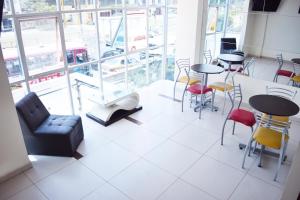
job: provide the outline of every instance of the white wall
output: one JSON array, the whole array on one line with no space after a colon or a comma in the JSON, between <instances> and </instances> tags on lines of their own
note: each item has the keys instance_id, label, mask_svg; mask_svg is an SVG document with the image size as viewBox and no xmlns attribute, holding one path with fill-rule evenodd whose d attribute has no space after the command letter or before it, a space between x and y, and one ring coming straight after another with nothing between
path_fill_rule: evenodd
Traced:
<instances>
[{"instance_id":1,"label":"white wall","mask_svg":"<svg viewBox=\"0 0 300 200\"><path fill-rule=\"evenodd\" d=\"M300 50L299 46L300 42L300 14L298 14L298 10L300 5L300 0L282 0L277 11L272 13L262 12L249 12L248 16L248 20L245 40L244 47L244 51L248 53L252 54L256 56L271 57L275 57L275 55L281 52L283 53L285 59L290 59L296 57L300 57Z\"/></svg>"},{"instance_id":2,"label":"white wall","mask_svg":"<svg viewBox=\"0 0 300 200\"><path fill-rule=\"evenodd\" d=\"M10 90L9 85L8 79L6 75L6 71L3 59L2 51L0 49L0 112L0 150L0 182L1 182L32 166L28 158L23 139L13 100Z\"/></svg>"},{"instance_id":3,"label":"white wall","mask_svg":"<svg viewBox=\"0 0 300 200\"><path fill-rule=\"evenodd\" d=\"M176 42L176 59L185 58L190 58L192 63L197 63L201 62L202 56L202 52L204 45L203 38L205 34L207 5L207 0L189 0L188 2L183 0L178 0L177 9L178 7L177 14L177 19Z\"/></svg>"}]
</instances>

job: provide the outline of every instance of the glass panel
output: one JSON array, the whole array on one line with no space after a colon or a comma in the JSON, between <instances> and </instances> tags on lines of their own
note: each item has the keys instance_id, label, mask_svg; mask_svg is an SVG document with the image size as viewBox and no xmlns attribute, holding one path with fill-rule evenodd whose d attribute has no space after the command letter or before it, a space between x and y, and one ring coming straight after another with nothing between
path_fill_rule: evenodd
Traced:
<instances>
[{"instance_id":1,"label":"glass panel","mask_svg":"<svg viewBox=\"0 0 300 200\"><path fill-rule=\"evenodd\" d=\"M224 30L225 20L225 7L218 7L218 12L217 23L216 32L222 32Z\"/></svg>"},{"instance_id":2,"label":"glass panel","mask_svg":"<svg viewBox=\"0 0 300 200\"><path fill-rule=\"evenodd\" d=\"M179 0L167 0L168 4L169 5L175 6L174 5L176 6L178 1Z\"/></svg>"},{"instance_id":3,"label":"glass panel","mask_svg":"<svg viewBox=\"0 0 300 200\"><path fill-rule=\"evenodd\" d=\"M86 111L84 112L90 111L95 104L91 101L92 96L97 92L101 93L100 92L99 88L100 88L99 84L100 80L99 75L99 69L98 64L97 62L85 66L79 67L77 67L70 69L70 77L72 88L71 88L73 99L74 109L77 114L78 114L82 111ZM88 73L82 73L86 71L90 72Z\"/></svg>"},{"instance_id":4,"label":"glass panel","mask_svg":"<svg viewBox=\"0 0 300 200\"><path fill-rule=\"evenodd\" d=\"M26 95L27 91L25 82L21 83L15 84L10 85L11 90L13 98L15 103L17 102Z\"/></svg>"},{"instance_id":5,"label":"glass panel","mask_svg":"<svg viewBox=\"0 0 300 200\"><path fill-rule=\"evenodd\" d=\"M177 12L177 8L168 8L168 19L167 36L168 44L175 45L176 41L176 22Z\"/></svg>"},{"instance_id":6,"label":"glass panel","mask_svg":"<svg viewBox=\"0 0 300 200\"><path fill-rule=\"evenodd\" d=\"M122 10L118 9L116 10L110 10L100 11L99 14L99 23L100 45L100 55L101 53L100 59L102 59L117 56L123 53L125 48L125 39L124 22L122 12Z\"/></svg>"},{"instance_id":7,"label":"glass panel","mask_svg":"<svg viewBox=\"0 0 300 200\"><path fill-rule=\"evenodd\" d=\"M18 52L17 43L16 37L14 29L13 22L12 18L4 18L2 21L2 32L0 40L4 59L6 65L6 69L9 80L10 83L22 80L24 79L24 76L23 71L21 66Z\"/></svg>"},{"instance_id":8,"label":"glass panel","mask_svg":"<svg viewBox=\"0 0 300 200\"><path fill-rule=\"evenodd\" d=\"M56 18L44 18L40 19L26 20L19 22L21 23L21 27L23 42L26 58L29 75L33 75L55 69L59 68L63 68L63 59L62 55L60 37L58 27L58 23Z\"/></svg>"},{"instance_id":9,"label":"glass panel","mask_svg":"<svg viewBox=\"0 0 300 200\"><path fill-rule=\"evenodd\" d=\"M208 12L207 22L207 26L206 33L211 33L216 32L217 20L217 8L215 7L209 7Z\"/></svg>"},{"instance_id":10,"label":"glass panel","mask_svg":"<svg viewBox=\"0 0 300 200\"><path fill-rule=\"evenodd\" d=\"M115 7L122 6L122 0L99 0L99 3L100 7Z\"/></svg>"},{"instance_id":11,"label":"glass panel","mask_svg":"<svg viewBox=\"0 0 300 200\"><path fill-rule=\"evenodd\" d=\"M64 72L57 72L55 73L54 73L42 76L29 82L30 86L30 90L37 93L37 94L45 106L51 114L61 114L65 115L67 114L71 114L71 108L68 97L67 81L66 76Z\"/></svg>"},{"instance_id":12,"label":"glass panel","mask_svg":"<svg viewBox=\"0 0 300 200\"><path fill-rule=\"evenodd\" d=\"M147 85L147 81L146 72L147 74L146 67L146 53L144 50L143 52L132 54L127 57L128 67L128 87L132 89L139 88L143 86Z\"/></svg>"},{"instance_id":13,"label":"glass panel","mask_svg":"<svg viewBox=\"0 0 300 200\"><path fill-rule=\"evenodd\" d=\"M67 59L69 66L72 65L79 64L90 61L98 60L98 49L97 40L96 21L96 17L94 13L88 12L82 12L80 13L69 13L63 15L64 19L64 29L66 45L67 53Z\"/></svg>"},{"instance_id":14,"label":"glass panel","mask_svg":"<svg viewBox=\"0 0 300 200\"><path fill-rule=\"evenodd\" d=\"M162 8L150 8L149 11L149 21L148 38L149 36L148 42L149 42L148 46L151 47L163 45L164 37L164 9Z\"/></svg>"},{"instance_id":15,"label":"glass panel","mask_svg":"<svg viewBox=\"0 0 300 200\"><path fill-rule=\"evenodd\" d=\"M103 83L104 95L106 94L110 94L115 91L122 90L126 90L127 88L125 82L125 75L126 71L125 64L125 56L120 56L122 57L118 57L103 61L101 64Z\"/></svg>"},{"instance_id":16,"label":"glass panel","mask_svg":"<svg viewBox=\"0 0 300 200\"><path fill-rule=\"evenodd\" d=\"M168 45L167 48L167 57L166 68L166 72L165 79L168 80L172 80L173 82L174 78L175 62L175 60L176 46L174 45Z\"/></svg>"},{"instance_id":17,"label":"glass panel","mask_svg":"<svg viewBox=\"0 0 300 200\"><path fill-rule=\"evenodd\" d=\"M10 0L4 0L3 13L4 17L6 15L10 15L11 13Z\"/></svg>"},{"instance_id":18,"label":"glass panel","mask_svg":"<svg viewBox=\"0 0 300 200\"><path fill-rule=\"evenodd\" d=\"M138 10L128 10L127 13L127 29L128 47L128 51L134 51L140 49L146 48L147 39L146 36L147 35L146 30L146 10L142 9Z\"/></svg>"},{"instance_id":19,"label":"glass panel","mask_svg":"<svg viewBox=\"0 0 300 200\"><path fill-rule=\"evenodd\" d=\"M61 0L61 9L64 10L73 10L77 8L76 1L72 0Z\"/></svg>"},{"instance_id":20,"label":"glass panel","mask_svg":"<svg viewBox=\"0 0 300 200\"><path fill-rule=\"evenodd\" d=\"M149 5L165 5L165 0L149 0Z\"/></svg>"},{"instance_id":21,"label":"glass panel","mask_svg":"<svg viewBox=\"0 0 300 200\"><path fill-rule=\"evenodd\" d=\"M243 11L243 9L242 7L238 7L230 6L228 10L228 16L227 23L226 32L236 32L234 33L240 32L242 28L243 20L245 17L242 11Z\"/></svg>"},{"instance_id":22,"label":"glass panel","mask_svg":"<svg viewBox=\"0 0 300 200\"><path fill-rule=\"evenodd\" d=\"M206 39L205 43L206 41L205 46L206 44L205 49L207 50L211 50L212 55L214 58L216 54L217 55L221 52L216 52L216 35L214 34L210 35L206 35Z\"/></svg>"},{"instance_id":23,"label":"glass panel","mask_svg":"<svg viewBox=\"0 0 300 200\"><path fill-rule=\"evenodd\" d=\"M163 48L156 48L158 49L149 50L149 82L151 83L156 81L162 79L162 62Z\"/></svg>"},{"instance_id":24,"label":"glass panel","mask_svg":"<svg viewBox=\"0 0 300 200\"><path fill-rule=\"evenodd\" d=\"M146 4L146 0L125 0L125 3L130 6L145 6Z\"/></svg>"},{"instance_id":25,"label":"glass panel","mask_svg":"<svg viewBox=\"0 0 300 200\"><path fill-rule=\"evenodd\" d=\"M79 0L80 5L79 9L90 9L95 8L95 1L97 0Z\"/></svg>"},{"instance_id":26,"label":"glass panel","mask_svg":"<svg viewBox=\"0 0 300 200\"><path fill-rule=\"evenodd\" d=\"M16 0L18 1L13 1L14 3L16 13L27 13L46 12L52 12L57 10L56 5L56 0L37 0L39 1L33 0Z\"/></svg>"}]
</instances>

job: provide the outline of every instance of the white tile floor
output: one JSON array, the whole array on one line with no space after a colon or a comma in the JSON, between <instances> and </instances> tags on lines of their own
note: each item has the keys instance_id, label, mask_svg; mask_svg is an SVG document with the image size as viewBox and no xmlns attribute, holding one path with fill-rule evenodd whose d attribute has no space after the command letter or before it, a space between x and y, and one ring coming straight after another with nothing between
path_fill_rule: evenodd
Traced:
<instances>
[{"instance_id":1,"label":"white tile floor","mask_svg":"<svg viewBox=\"0 0 300 200\"><path fill-rule=\"evenodd\" d=\"M273 182L274 168L278 160L265 156L263 158L263 168L258 168L256 156L247 159L246 169L241 169L241 164L243 153L238 147L238 143L247 141L251 130L242 126L236 126L236 135L231 135L231 122L227 125L224 146L220 146L220 132L225 116L219 111L213 113L209 110L204 110L202 120L198 120L198 113L194 113L187 103L182 114L180 104L157 94L161 92L167 95L171 96L172 91L168 82L159 82L141 91L141 103L145 109L130 116L144 123L140 126L124 119L108 127L104 127L83 116L85 138L77 150L85 156L78 160L71 158L43 156L30 156L33 164L33 168L5 182L0 185L0 199L20 199L24 200L47 199L92 199L115 200L151 200L158 199L162 200L225 199L269 199L279 199L291 164L291 158L300 139L295 132L300 129L299 123L293 123L291 130L291 146L288 150L288 160L281 168L278 182ZM217 97L217 104L221 105L223 97Z\"/></svg>"}]
</instances>

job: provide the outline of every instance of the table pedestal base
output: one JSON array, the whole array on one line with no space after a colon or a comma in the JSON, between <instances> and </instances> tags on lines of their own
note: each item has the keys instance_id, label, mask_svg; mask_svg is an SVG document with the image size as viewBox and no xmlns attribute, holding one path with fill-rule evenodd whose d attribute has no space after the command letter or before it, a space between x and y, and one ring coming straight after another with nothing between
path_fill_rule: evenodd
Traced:
<instances>
[{"instance_id":1,"label":"table pedestal base","mask_svg":"<svg viewBox=\"0 0 300 200\"><path fill-rule=\"evenodd\" d=\"M211 105L212 103L211 99L207 99L209 100L206 100L203 104L201 109L211 109ZM194 112L198 112L201 106L200 105L199 106L200 102L196 102L196 107L194 108ZM219 108L217 106L213 106L213 111L217 112Z\"/></svg>"}]
</instances>

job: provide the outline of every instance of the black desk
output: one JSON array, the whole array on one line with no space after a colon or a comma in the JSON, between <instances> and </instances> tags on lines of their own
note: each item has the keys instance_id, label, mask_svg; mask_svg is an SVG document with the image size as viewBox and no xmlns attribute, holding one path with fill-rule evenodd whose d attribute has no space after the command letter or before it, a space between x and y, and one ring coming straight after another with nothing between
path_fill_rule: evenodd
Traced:
<instances>
[{"instance_id":1,"label":"black desk","mask_svg":"<svg viewBox=\"0 0 300 200\"><path fill-rule=\"evenodd\" d=\"M232 54L220 54L218 57L218 59L227 63L228 63L229 67L229 71L231 68L231 64L234 62L243 62L245 59L245 57L243 56Z\"/></svg>"},{"instance_id":2,"label":"black desk","mask_svg":"<svg viewBox=\"0 0 300 200\"><path fill-rule=\"evenodd\" d=\"M209 64L194 64L196 65L192 65L191 68L194 71L198 73L202 73L205 74L205 82L204 80L205 86L207 86L208 74L219 74L223 72L224 70L224 69L218 66Z\"/></svg>"},{"instance_id":3,"label":"black desk","mask_svg":"<svg viewBox=\"0 0 300 200\"><path fill-rule=\"evenodd\" d=\"M249 102L250 105L255 109L263 113L265 113L269 115L282 116L291 116L295 115L299 112L299 108L297 104L287 99L278 96L272 95L267 95L263 94L265 95L257 95L250 97Z\"/></svg>"},{"instance_id":4,"label":"black desk","mask_svg":"<svg viewBox=\"0 0 300 200\"><path fill-rule=\"evenodd\" d=\"M291 59L292 62L296 64L300 64L300 58L295 58Z\"/></svg>"}]
</instances>

